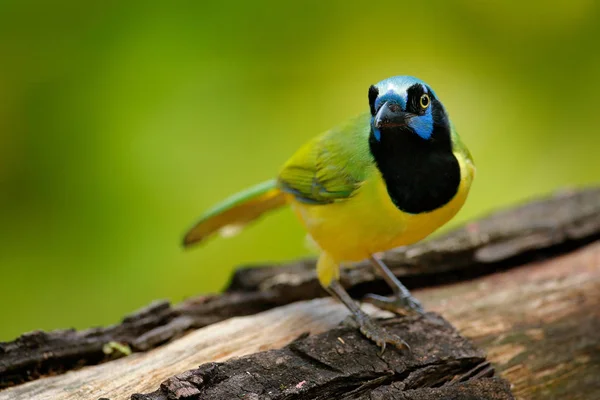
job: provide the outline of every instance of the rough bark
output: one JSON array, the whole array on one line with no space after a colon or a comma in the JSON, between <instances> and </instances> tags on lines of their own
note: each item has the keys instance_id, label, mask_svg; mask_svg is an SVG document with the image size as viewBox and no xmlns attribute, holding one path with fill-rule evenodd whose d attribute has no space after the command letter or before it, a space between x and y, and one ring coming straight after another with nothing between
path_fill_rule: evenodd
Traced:
<instances>
[{"instance_id":1,"label":"rough bark","mask_svg":"<svg viewBox=\"0 0 600 400\"><path fill-rule=\"evenodd\" d=\"M499 374L511 383L514 395L519 399L600 399L600 266L600 241L569 253L469 281L420 290L414 292L427 308L442 315L485 352ZM348 313L342 306L326 298L291 304L251 316L230 319L195 331L153 351L141 353L60 376L48 377L0 392L0 400L29 400L98 398L125 399L136 393L148 393L156 390L162 381L164 390L176 389L175 381L186 381L184 372L211 363L222 365L235 361L235 357L281 348L305 332L315 335L337 329L337 325ZM401 393L401 383L386 384L385 380L379 387L374 383L368 395L372 399L409 399L410 393ZM488 385L483 377L459 385L466 399L468 390L478 390L480 395L485 388L472 389L472 385ZM422 389L431 398L452 399L443 387ZM362 339L354 330L342 329L352 340L342 335L343 342L351 346ZM395 329L405 329L409 319L387 321ZM408 340L413 347L424 329L422 325ZM196 390L216 388L213 382ZM387 360L393 355L386 352L382 359ZM365 304L366 311L373 312L374 308ZM190 378L198 385L195 374L191 373ZM286 399L296 399L291 393ZM272 372L278 373L277 363ZM373 346L367 353L377 350ZM169 381L174 375L179 378ZM396 377L400 382L404 376Z\"/></svg>"},{"instance_id":2,"label":"rough bark","mask_svg":"<svg viewBox=\"0 0 600 400\"><path fill-rule=\"evenodd\" d=\"M564 400L585 399L596 400L600 398L600 271L600 240L585 247L564 255L534 262L520 267L468 281L415 291L426 308L442 315L465 336L486 353L499 375L510 382L514 394L518 399L537 400L559 399ZM281 348L305 332L313 335L338 329L338 324L347 314L346 309L331 299L323 298L283 306L252 316L234 318L200 329L159 348L59 376L45 378L0 392L0 400L64 400L108 398L113 400L129 398L132 394L153 392L164 382L162 395L178 388L170 377L179 376L175 381L186 381L184 373L215 362L223 366L241 356ZM402 393L397 384L387 385L385 380L379 387L374 383L370 392L361 394L365 399L410 399L410 393ZM442 388L421 389L433 399L452 399ZM482 378L468 381L461 387L465 394L474 385L487 385ZM424 329L422 325L407 338L413 347ZM409 319L387 321L395 329L405 329ZM201 392L216 387L214 382L195 388ZM341 329L346 334L362 340L356 331ZM275 363L272 378L278 380L278 367ZM355 342L342 336L344 343L353 346ZM374 307L365 304L365 309L372 314ZM366 343L369 347L368 354L376 350L372 344ZM393 355L386 352L382 359L387 360ZM291 393L286 399L302 398ZM197 373L188 376L195 382ZM337 335L331 346L337 346Z\"/></svg>"},{"instance_id":3,"label":"rough bark","mask_svg":"<svg viewBox=\"0 0 600 400\"><path fill-rule=\"evenodd\" d=\"M314 261L307 260L286 265L279 268L264 268L242 269L236 273L227 292L222 295L201 296L172 307L168 302L159 301L125 318L121 324L104 328L95 328L78 332L71 330L48 332L37 331L26 334L12 342L0 343L0 388L7 387L34 379L109 360L119 355L118 351L106 355L105 344L113 342L122 344L137 352L148 350L179 337L189 331L221 321L234 316L249 315L296 301L310 299L326 295L319 286L313 270ZM584 191L566 193L495 214L433 240L386 253L383 258L409 288L432 286L481 275L523 264L538 257L563 253L600 238L600 189L589 189ZM359 297L372 290L384 294L388 287L363 264L343 272L342 281L352 294Z\"/></svg>"},{"instance_id":4,"label":"rough bark","mask_svg":"<svg viewBox=\"0 0 600 400\"><path fill-rule=\"evenodd\" d=\"M600 240L574 252L474 280L445 287L425 289L419 293L419 297L425 299L426 308L440 313L446 318L465 336L471 339L481 348L485 350L499 374L510 382L515 396L520 399L544 400L549 399L600 399Z\"/></svg>"},{"instance_id":5,"label":"rough bark","mask_svg":"<svg viewBox=\"0 0 600 400\"><path fill-rule=\"evenodd\" d=\"M282 349L258 353L221 363L210 363L171 378L162 383L160 389L148 395L137 394L132 396L132 400L202 399L206 400L236 398L279 400L285 399L304 400L353 399L385 398L392 399L432 399L437 398L512 399L507 383L497 379L489 379L493 374L493 370L485 359L483 353L463 338L442 318L430 314L424 317L389 320L384 325L391 331L403 337L411 343L411 353L389 349L383 354L354 328L344 328L334 329L322 334L299 339Z\"/></svg>"},{"instance_id":6,"label":"rough bark","mask_svg":"<svg viewBox=\"0 0 600 400\"><path fill-rule=\"evenodd\" d=\"M417 291L427 308L438 311L451 321L466 336L487 352L489 359L504 378L510 382L515 396L520 399L594 399L600 399L600 277L600 241L568 254L467 282ZM394 391L390 386L383 384L362 393L366 398L409 399L412 394L402 393L408 388L402 384L401 390ZM422 393L423 398L454 398L468 398L466 393L473 398L491 398L484 391L497 384L486 381L475 392L465 392L462 397L451 392L437 393L428 389ZM401 320L413 326L420 338L407 338L412 345L421 339L430 340L444 349L444 339L428 337L434 329L420 326L414 321ZM139 397L140 400L163 400L165 394L177 399L176 392L166 383L150 397ZM204 395L205 386L199 384L196 390ZM196 377L203 367L189 374ZM455 349L464 349L461 345L453 344ZM322 339L331 342L335 336ZM448 362L453 357L440 357ZM437 352L431 348L426 351L432 353ZM481 358L478 365L486 364ZM227 381L221 389L228 387Z\"/></svg>"}]
</instances>

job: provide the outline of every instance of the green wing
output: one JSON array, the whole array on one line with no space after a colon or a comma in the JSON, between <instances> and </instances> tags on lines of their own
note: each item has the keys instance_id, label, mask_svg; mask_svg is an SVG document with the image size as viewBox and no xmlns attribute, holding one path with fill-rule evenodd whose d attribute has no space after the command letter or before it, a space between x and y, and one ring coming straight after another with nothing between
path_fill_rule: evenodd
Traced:
<instances>
[{"instance_id":1,"label":"green wing","mask_svg":"<svg viewBox=\"0 0 600 400\"><path fill-rule=\"evenodd\" d=\"M451 124L451 139L453 146L453 151L461 155L468 162L474 165L473 159L470 152L466 146L462 141L455 128L453 124Z\"/></svg>"},{"instance_id":2,"label":"green wing","mask_svg":"<svg viewBox=\"0 0 600 400\"><path fill-rule=\"evenodd\" d=\"M278 186L282 191L292 194L299 201L312 204L326 204L346 199L353 195L370 173L373 162L368 143L370 114L365 114L354 119L345 125L331 130L315 138L298 150L284 166L278 177Z\"/></svg>"}]
</instances>

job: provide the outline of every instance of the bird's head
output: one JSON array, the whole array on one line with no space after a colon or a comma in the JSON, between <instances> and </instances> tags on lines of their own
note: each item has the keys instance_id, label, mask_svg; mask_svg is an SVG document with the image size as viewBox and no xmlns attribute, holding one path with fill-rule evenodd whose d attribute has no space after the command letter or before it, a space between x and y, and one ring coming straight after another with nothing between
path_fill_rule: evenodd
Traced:
<instances>
[{"instance_id":1,"label":"bird's head","mask_svg":"<svg viewBox=\"0 0 600 400\"><path fill-rule=\"evenodd\" d=\"M384 80L370 87L368 93L371 116L371 135L377 142L381 142L384 137L391 135L415 135L414 137L426 141L441 135L448 136L450 131L449 122L445 109L431 88L421 80L410 76L396 76Z\"/></svg>"}]
</instances>

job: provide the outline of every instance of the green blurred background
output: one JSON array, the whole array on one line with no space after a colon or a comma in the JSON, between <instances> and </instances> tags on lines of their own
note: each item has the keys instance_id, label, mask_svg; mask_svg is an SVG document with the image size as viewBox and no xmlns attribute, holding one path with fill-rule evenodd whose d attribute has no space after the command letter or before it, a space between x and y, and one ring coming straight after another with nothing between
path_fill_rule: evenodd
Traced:
<instances>
[{"instance_id":1,"label":"green blurred background","mask_svg":"<svg viewBox=\"0 0 600 400\"><path fill-rule=\"evenodd\" d=\"M101 2L1 0L0 5L0 247L0 340L8 340L27 330L93 326L114 323L125 314L159 297L178 301L190 295L221 290L234 266L272 260L285 260L307 255L302 229L289 210L279 212L231 240L216 240L204 247L184 253L179 245L182 233L205 208L244 187L274 176L282 163L307 139L367 109L367 86L391 75L412 74L429 82L442 99L477 162L478 174L468 203L451 225L503 206L562 188L600 182L599 130L600 30L599 6L592 0L553 2L484 2L475 0L414 2L387 1L369 2L327 1L293 2L105 1Z\"/></svg>"}]
</instances>

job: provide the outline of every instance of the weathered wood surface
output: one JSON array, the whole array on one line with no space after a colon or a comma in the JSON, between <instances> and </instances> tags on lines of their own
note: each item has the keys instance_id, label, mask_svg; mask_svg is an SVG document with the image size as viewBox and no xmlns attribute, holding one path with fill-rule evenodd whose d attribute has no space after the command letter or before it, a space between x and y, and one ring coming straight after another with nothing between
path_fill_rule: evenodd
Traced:
<instances>
[{"instance_id":1,"label":"weathered wood surface","mask_svg":"<svg viewBox=\"0 0 600 400\"><path fill-rule=\"evenodd\" d=\"M338 328L319 335L299 339L282 349L253 354L223 363L210 363L171 378L162 384L160 389L150 394L135 394L131 400L155 400L192 399L215 400L235 398L281 400L286 399L305 400L354 399L418 399L451 398L491 399L504 400L513 399L507 382L497 379L490 379L494 372L485 359L483 353L462 337L442 318L430 314L424 317L406 318L386 322L385 327L411 343L412 351L408 353L390 349L381 355L378 348L368 341L354 328Z\"/></svg>"},{"instance_id":2,"label":"weathered wood surface","mask_svg":"<svg viewBox=\"0 0 600 400\"><path fill-rule=\"evenodd\" d=\"M112 400L125 399L137 392L141 393L154 391L162 381L177 373L183 372L205 363L223 361L229 358L282 347L307 332L316 334L336 327L349 313L344 307L327 298L292 304L274 309L252 316L232 318L194 331L170 343L147 352L136 353L127 357L60 375L41 379L1 391L0 400L54 400L59 399L70 400L108 398ZM368 307L366 311L382 313L372 307Z\"/></svg>"},{"instance_id":3,"label":"weathered wood surface","mask_svg":"<svg viewBox=\"0 0 600 400\"><path fill-rule=\"evenodd\" d=\"M72 369L109 360L115 355L105 355L103 348L109 341L127 345L134 351L146 351L176 338L191 330L206 326L235 316L250 315L296 301L311 299L326 295L319 286L314 273L312 259L275 268L242 269L236 273L228 290L224 295L201 296L172 307L168 302L157 302L123 320L121 324L104 328L96 328L78 332L71 330L27 333L13 342L0 343L0 388L17 384L49 374L56 374ZM431 241L386 253L383 258L409 288L432 286L480 275L522 264L536 257L565 252L600 238L600 189L590 189L577 192L563 193L554 197L495 214ZM343 272L342 281L352 294L359 297L370 291L382 293L389 289L364 264Z\"/></svg>"},{"instance_id":4,"label":"weathered wood surface","mask_svg":"<svg viewBox=\"0 0 600 400\"><path fill-rule=\"evenodd\" d=\"M569 253L469 281L420 290L414 292L427 308L442 315L466 337L474 341L475 345L485 351L499 375L511 383L514 395L519 399L600 399L600 241ZM282 347L306 331L314 335L333 329L347 314L346 309L327 298L291 304L251 316L230 319L195 331L162 347L107 363L32 382L0 392L0 400L51 399L126 399L134 393L148 393L157 390L162 382L175 375L179 376L176 381L186 382L186 376L201 393L204 387L193 373L181 376L185 371L197 369L198 365L213 362L224 362L229 358ZM411 399L400 392L385 392L399 387L385 388L386 380L379 387L373 382L371 399ZM162 388L175 399L177 387L172 380ZM390 321L393 329L404 329L407 319ZM416 336L406 337L411 345L422 332L413 332ZM354 330L342 330L347 334L362 340ZM429 393L434 398L444 399L452 397L440 393L437 397ZM207 383L206 390L216 390L216 386ZM303 399L291 393L286 399ZM342 338L345 343L356 343L352 340ZM304 380L300 375L297 385ZM366 305L371 312L375 309Z\"/></svg>"},{"instance_id":5,"label":"weathered wood surface","mask_svg":"<svg viewBox=\"0 0 600 400\"><path fill-rule=\"evenodd\" d=\"M330 299L319 299L285 306L250 317L235 318L197 330L182 338L158 349L58 376L45 378L0 392L0 400L67 400L108 398L112 400L130 398L135 392L151 392L158 388L161 382L168 379L162 386L166 389L147 396L139 395L133 399L226 399L233 398L294 400L344 398L343 393L362 398L376 388L382 398L435 399L436 394L452 395L469 394L473 400L487 398L485 393L497 393L489 399L511 399L507 384L497 379L487 379L493 374L481 351L457 334L451 326L435 315L387 320L386 327L403 336L413 346L410 354L388 349L381 357L377 347L365 339L354 327L338 328L337 324L347 316L345 308ZM206 385L201 392L192 385L202 381ZM191 368L204 363L200 370L184 373ZM371 312L386 315L372 307L365 307ZM214 364L229 358L233 359L222 364ZM234 357L249 354L244 359ZM309 331L315 335L304 337ZM176 379L170 375L181 373ZM271 350L265 353L256 353L262 350ZM418 390L407 394L402 391Z\"/></svg>"},{"instance_id":6,"label":"weathered wood surface","mask_svg":"<svg viewBox=\"0 0 600 400\"><path fill-rule=\"evenodd\" d=\"M506 379L512 384L513 393L520 399L600 399L600 240L593 244L569 254L467 282L419 291L417 295L423 300L426 308L438 311L451 321L464 335L474 340L476 344L487 351L489 359ZM380 386L377 393L385 393L391 399L398 398L406 399L412 398L402 394L391 395L385 385ZM167 384L157 393L176 396ZM162 400L166 397L155 396L138 399ZM417 328L422 339L427 329ZM204 385L197 385L197 390L204 395ZM446 393L439 398L453 398L451 393ZM474 392L475 397L482 394Z\"/></svg>"},{"instance_id":7,"label":"weathered wood surface","mask_svg":"<svg viewBox=\"0 0 600 400\"><path fill-rule=\"evenodd\" d=\"M465 336L471 339L481 348L485 350L499 374L510 382L515 396L520 399L583 399L600 400L600 240L572 253L549 259L474 280L444 287L427 289L418 292L418 297L424 299L426 308L440 313L448 320Z\"/></svg>"}]
</instances>

